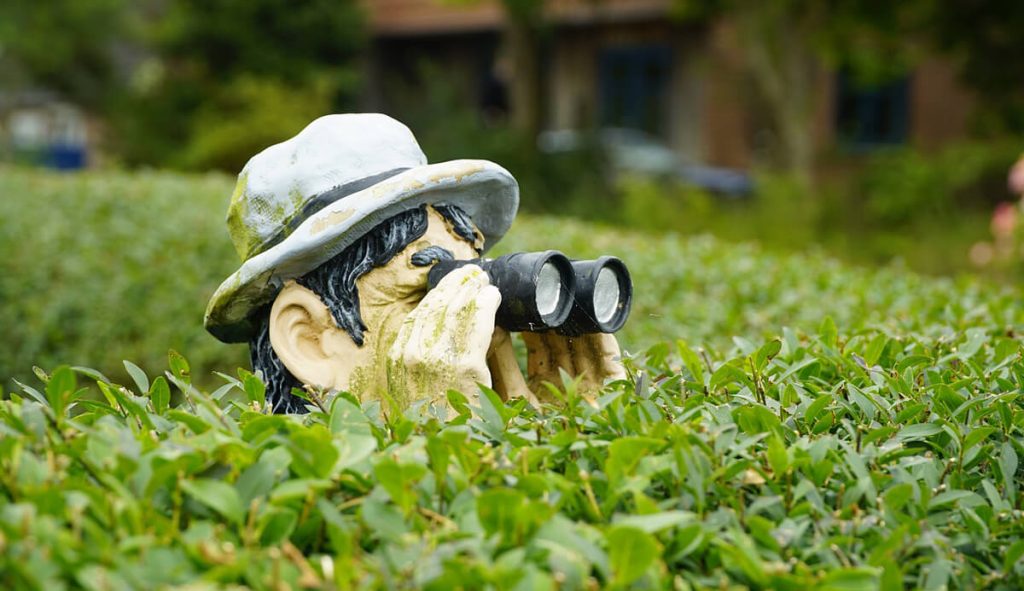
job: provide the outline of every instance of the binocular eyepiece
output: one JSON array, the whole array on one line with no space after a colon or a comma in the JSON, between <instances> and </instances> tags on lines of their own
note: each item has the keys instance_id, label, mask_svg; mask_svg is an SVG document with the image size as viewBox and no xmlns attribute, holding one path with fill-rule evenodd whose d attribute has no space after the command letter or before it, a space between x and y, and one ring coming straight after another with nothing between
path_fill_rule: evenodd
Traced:
<instances>
[{"instance_id":1,"label":"binocular eyepiece","mask_svg":"<svg viewBox=\"0 0 1024 591\"><path fill-rule=\"evenodd\" d=\"M488 274L491 284L500 289L501 301L496 317L496 324L510 331L544 332L550 329L568 337L600 332L613 334L623 326L629 314L632 301L632 284L626 265L618 258L607 256L592 260L572 261L556 250L506 254L495 259L445 260L437 262L428 274L428 287L433 288L452 270L468 264L478 265Z\"/></svg>"}]
</instances>

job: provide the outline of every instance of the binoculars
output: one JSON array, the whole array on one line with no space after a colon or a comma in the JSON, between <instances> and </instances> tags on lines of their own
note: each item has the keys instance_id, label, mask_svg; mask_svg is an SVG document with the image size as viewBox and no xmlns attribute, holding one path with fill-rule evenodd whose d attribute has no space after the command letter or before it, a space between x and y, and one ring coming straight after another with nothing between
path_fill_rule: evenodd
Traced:
<instances>
[{"instance_id":1,"label":"binoculars","mask_svg":"<svg viewBox=\"0 0 1024 591\"><path fill-rule=\"evenodd\" d=\"M601 332L614 333L622 327L630 312L633 288L627 267L619 258L607 256L592 260L572 261L559 251L549 250L540 252L513 253L493 259L443 260L436 263L428 273L428 285L432 290L450 271L468 264L480 266L489 276L491 284L497 287L501 295L501 302L496 315L496 324L512 332L541 332L552 330L568 337Z\"/></svg>"}]
</instances>

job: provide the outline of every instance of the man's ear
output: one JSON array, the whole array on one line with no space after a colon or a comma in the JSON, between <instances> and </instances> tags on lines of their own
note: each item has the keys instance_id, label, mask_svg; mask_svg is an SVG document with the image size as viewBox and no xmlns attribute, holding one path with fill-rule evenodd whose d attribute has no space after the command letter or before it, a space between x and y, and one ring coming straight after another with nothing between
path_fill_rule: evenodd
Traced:
<instances>
[{"instance_id":1,"label":"man's ear","mask_svg":"<svg viewBox=\"0 0 1024 591\"><path fill-rule=\"evenodd\" d=\"M269 332L272 348L290 373L303 383L311 386L332 389L339 388L339 353L337 345L339 328L329 310L315 293L293 281L289 281L277 296L271 309L269 321ZM350 346L357 348L353 341Z\"/></svg>"}]
</instances>

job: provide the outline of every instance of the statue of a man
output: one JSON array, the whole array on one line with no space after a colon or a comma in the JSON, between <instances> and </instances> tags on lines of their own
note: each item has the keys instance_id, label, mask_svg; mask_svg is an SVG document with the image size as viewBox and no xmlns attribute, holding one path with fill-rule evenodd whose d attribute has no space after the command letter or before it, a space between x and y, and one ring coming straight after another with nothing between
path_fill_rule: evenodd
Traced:
<instances>
[{"instance_id":1,"label":"statue of a man","mask_svg":"<svg viewBox=\"0 0 1024 591\"><path fill-rule=\"evenodd\" d=\"M501 295L477 265L466 265L446 275L434 289L428 290L426 273L440 259L476 260L506 233L518 208L518 184L504 168L483 160L459 160L429 165L408 127L381 114L346 114L318 118L295 137L268 148L251 159L241 172L226 215L231 238L244 264L215 291L207 310L205 324L210 332L224 342L250 342L252 364L267 383L267 398L275 412L303 412L303 401L291 393L293 387L350 392L362 399L388 399L402 406L423 398L443 405L451 388L475 399L478 383L492 387L503 396L532 396L544 380L558 383L558 368L581 377L584 390L595 391L606 379L624 376L615 337L602 333L571 338L552 333L523 333L527 346L528 381L520 372L508 332L494 325Z\"/></svg>"}]
</instances>

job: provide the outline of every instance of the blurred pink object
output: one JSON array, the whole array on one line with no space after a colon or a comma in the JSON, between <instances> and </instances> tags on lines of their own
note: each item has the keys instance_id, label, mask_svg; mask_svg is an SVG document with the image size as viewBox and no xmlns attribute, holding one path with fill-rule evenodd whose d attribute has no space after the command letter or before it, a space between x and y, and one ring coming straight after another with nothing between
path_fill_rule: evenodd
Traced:
<instances>
[{"instance_id":1,"label":"blurred pink object","mask_svg":"<svg viewBox=\"0 0 1024 591\"><path fill-rule=\"evenodd\" d=\"M998 239L1008 237L1013 234L1017 224L1017 217L1018 215L1016 207L1012 204L1003 202L997 205L992 217L990 226L992 234Z\"/></svg>"},{"instance_id":2,"label":"blurred pink object","mask_svg":"<svg viewBox=\"0 0 1024 591\"><path fill-rule=\"evenodd\" d=\"M970 248L969 257L971 263L978 267L984 267L991 263L994 257L994 249L990 243L984 242L977 242Z\"/></svg>"},{"instance_id":3,"label":"blurred pink object","mask_svg":"<svg viewBox=\"0 0 1024 591\"><path fill-rule=\"evenodd\" d=\"M1018 195L1024 196L1024 155L1022 155L1015 164L1011 167L1008 178L1008 186L1011 193Z\"/></svg>"}]
</instances>

